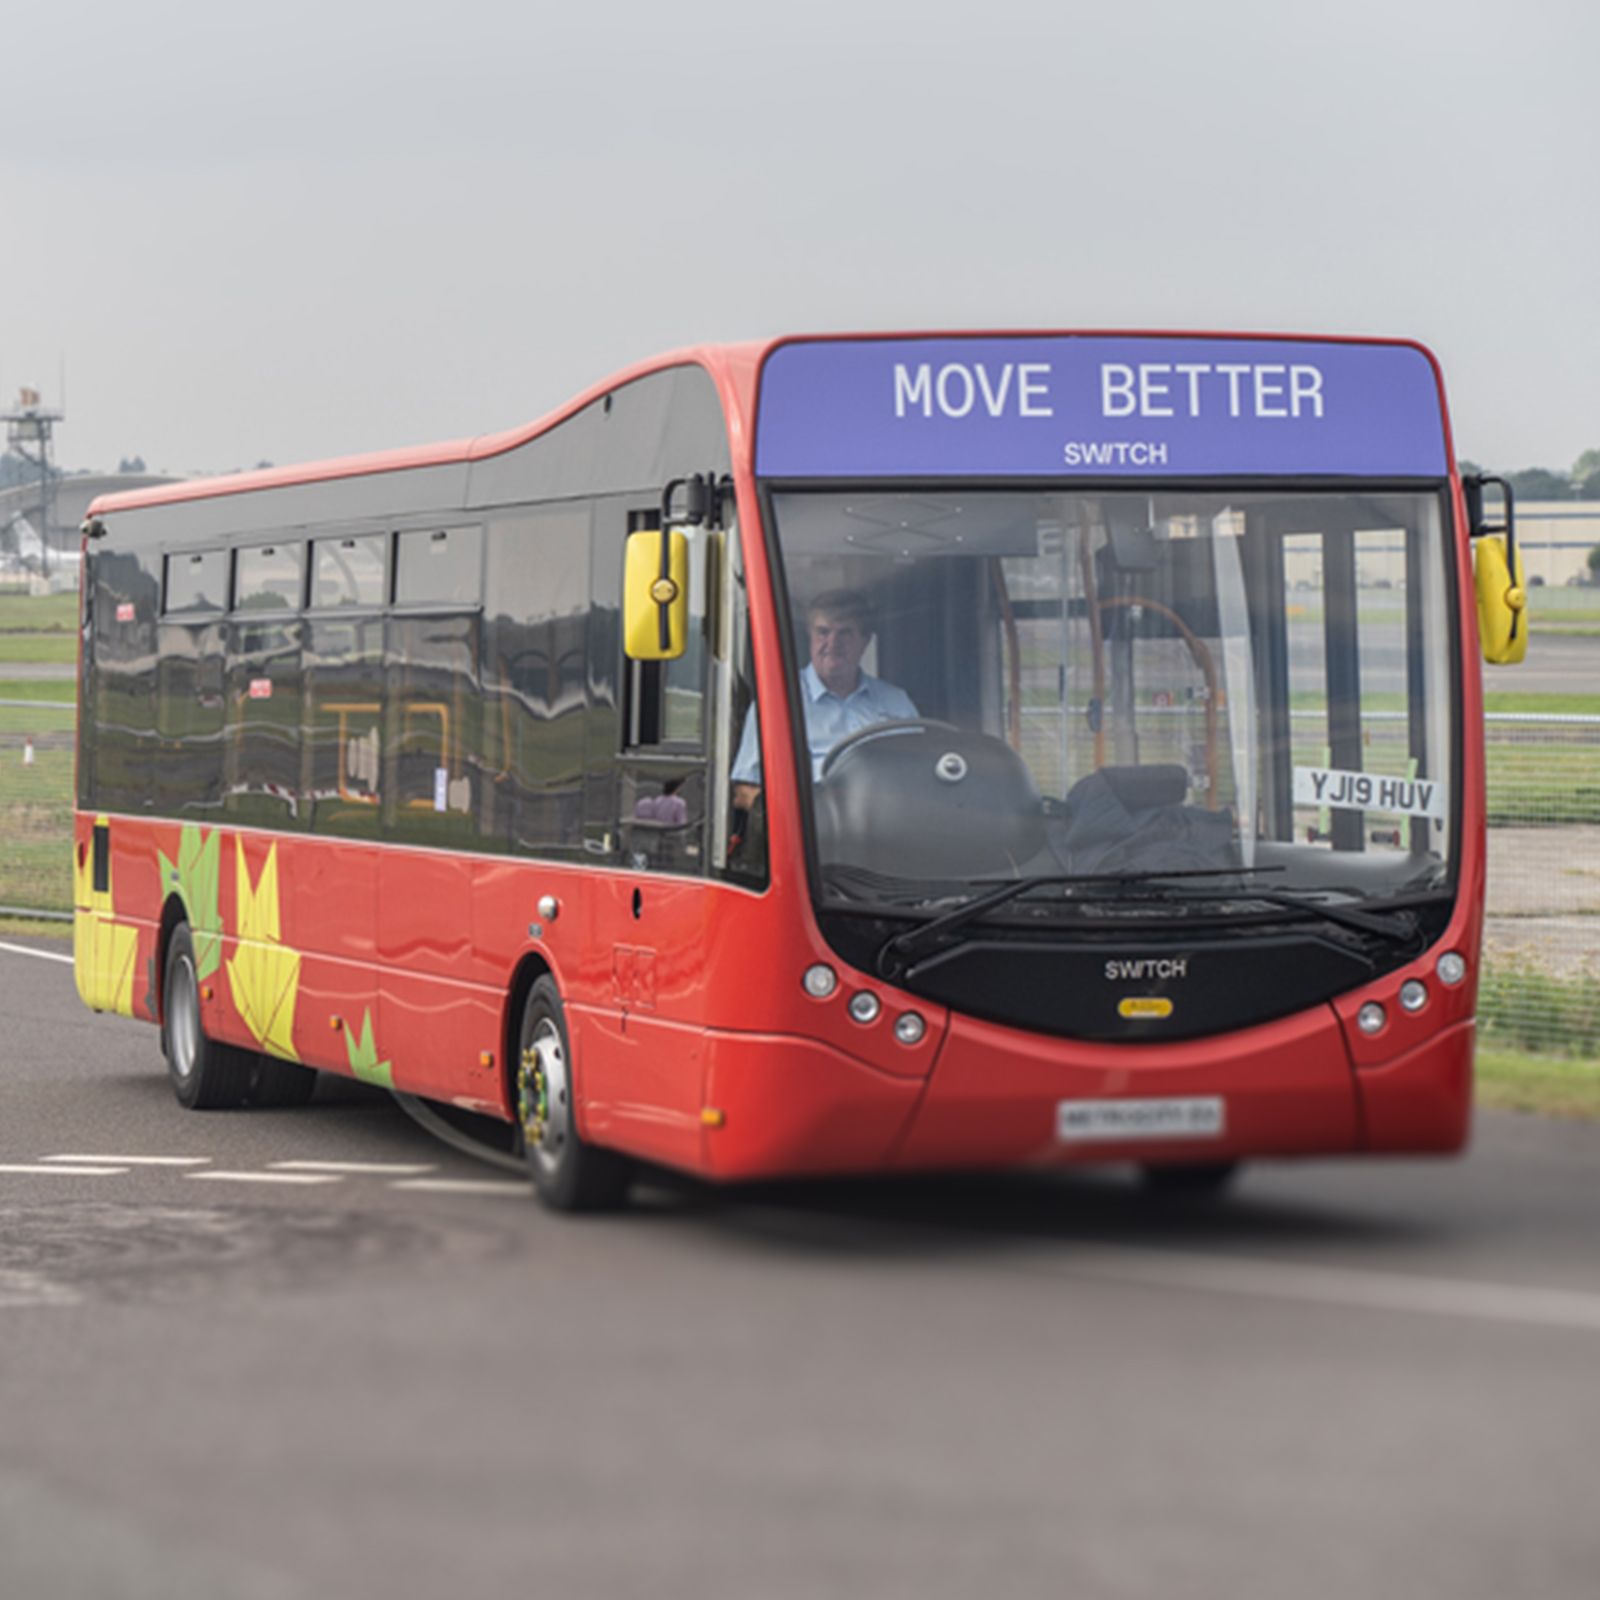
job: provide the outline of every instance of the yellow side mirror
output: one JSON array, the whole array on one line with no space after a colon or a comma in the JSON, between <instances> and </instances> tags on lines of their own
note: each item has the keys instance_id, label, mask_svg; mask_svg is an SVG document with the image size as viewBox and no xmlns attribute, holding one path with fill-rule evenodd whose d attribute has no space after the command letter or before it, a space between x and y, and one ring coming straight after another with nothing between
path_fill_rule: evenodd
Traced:
<instances>
[{"instance_id":1,"label":"yellow side mirror","mask_svg":"<svg viewBox=\"0 0 1600 1600\"><path fill-rule=\"evenodd\" d=\"M687 538L681 531L640 530L628 536L625 557L623 637L626 657L636 660L667 660L683 656L687 642L689 566ZM663 540L667 543L663 562Z\"/></svg>"},{"instance_id":2,"label":"yellow side mirror","mask_svg":"<svg viewBox=\"0 0 1600 1600\"><path fill-rule=\"evenodd\" d=\"M1516 664L1525 658L1528 636L1527 594L1520 551L1515 557L1515 575L1509 569L1504 536L1493 535L1480 538L1474 542L1474 574L1481 645L1484 659L1491 664Z\"/></svg>"}]
</instances>

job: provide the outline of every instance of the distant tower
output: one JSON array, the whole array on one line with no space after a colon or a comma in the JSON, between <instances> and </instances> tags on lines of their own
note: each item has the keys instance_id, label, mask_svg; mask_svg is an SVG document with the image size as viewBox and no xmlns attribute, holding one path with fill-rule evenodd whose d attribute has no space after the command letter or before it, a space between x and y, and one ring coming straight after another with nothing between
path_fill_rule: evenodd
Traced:
<instances>
[{"instance_id":1,"label":"distant tower","mask_svg":"<svg viewBox=\"0 0 1600 1600\"><path fill-rule=\"evenodd\" d=\"M40 496L40 535L45 576L48 576L54 526L54 481L50 463L54 423L63 420L64 413L44 409L38 389L21 387L15 408L0 415L7 425L7 445L38 469Z\"/></svg>"}]
</instances>

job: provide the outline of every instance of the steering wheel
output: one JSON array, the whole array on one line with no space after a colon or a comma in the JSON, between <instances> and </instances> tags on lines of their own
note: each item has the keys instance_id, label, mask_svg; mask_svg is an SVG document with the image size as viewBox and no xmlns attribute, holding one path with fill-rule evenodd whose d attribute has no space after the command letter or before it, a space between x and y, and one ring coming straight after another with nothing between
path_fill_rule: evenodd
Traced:
<instances>
[{"instance_id":1,"label":"steering wheel","mask_svg":"<svg viewBox=\"0 0 1600 1600\"><path fill-rule=\"evenodd\" d=\"M850 733L830 747L824 757L818 778L826 777L845 752L878 737L913 729L934 730L957 733L961 730L946 722L918 717L907 719L892 719L867 725Z\"/></svg>"}]
</instances>

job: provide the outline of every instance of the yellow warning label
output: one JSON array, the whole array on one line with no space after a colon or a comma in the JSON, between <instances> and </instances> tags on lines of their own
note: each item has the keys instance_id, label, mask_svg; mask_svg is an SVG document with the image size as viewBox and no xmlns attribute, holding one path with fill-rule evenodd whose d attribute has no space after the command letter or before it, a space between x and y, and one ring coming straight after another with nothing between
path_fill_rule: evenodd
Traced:
<instances>
[{"instance_id":1,"label":"yellow warning label","mask_svg":"<svg viewBox=\"0 0 1600 1600\"><path fill-rule=\"evenodd\" d=\"M1119 1014L1124 1018L1134 1019L1149 1018L1166 1018L1172 1014L1173 1004L1170 999L1163 997L1128 997L1120 1001L1118 1006Z\"/></svg>"}]
</instances>

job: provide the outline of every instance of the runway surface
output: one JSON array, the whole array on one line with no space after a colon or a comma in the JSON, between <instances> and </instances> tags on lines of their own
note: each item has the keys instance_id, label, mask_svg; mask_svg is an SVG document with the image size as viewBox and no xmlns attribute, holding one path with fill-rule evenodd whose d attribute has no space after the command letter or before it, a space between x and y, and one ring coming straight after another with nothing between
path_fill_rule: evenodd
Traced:
<instances>
[{"instance_id":1,"label":"runway surface","mask_svg":"<svg viewBox=\"0 0 1600 1600\"><path fill-rule=\"evenodd\" d=\"M680 1185L643 1190L630 1212L582 1221L542 1215L521 1183L435 1143L378 1092L327 1081L300 1111L186 1114L170 1096L153 1029L84 1012L65 963L0 948L0 1594L34 1597L583 1596L1222 1596L1589 1597L1600 1572L1600 1129L1490 1115L1463 1162L1261 1166L1217 1206L1151 1202L1125 1174L802 1185L714 1193Z\"/></svg>"}]
</instances>

